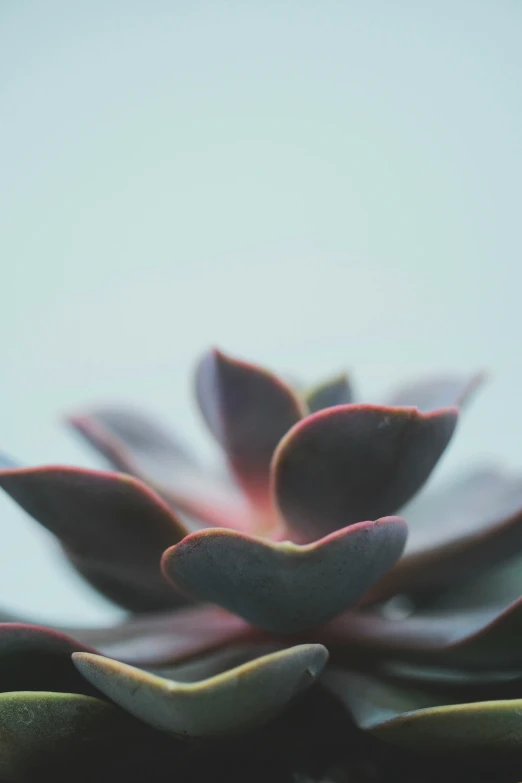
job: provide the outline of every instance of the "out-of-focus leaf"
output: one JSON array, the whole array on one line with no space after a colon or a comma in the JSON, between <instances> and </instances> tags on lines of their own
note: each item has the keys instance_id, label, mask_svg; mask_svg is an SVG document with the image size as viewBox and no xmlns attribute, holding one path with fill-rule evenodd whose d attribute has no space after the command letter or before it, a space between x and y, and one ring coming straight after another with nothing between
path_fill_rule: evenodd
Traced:
<instances>
[{"instance_id":1,"label":"out-of-focus leaf","mask_svg":"<svg viewBox=\"0 0 522 783\"><path fill-rule=\"evenodd\" d=\"M428 662L441 666L447 665L489 670L501 668L522 669L522 647L519 642L522 635L522 597L508 605L479 607L473 610L419 611L401 620L390 619L379 612L358 612L346 613L332 621L321 636L330 647L343 647L348 651L363 647L365 654L387 658L394 657L402 660Z\"/></svg>"},{"instance_id":2,"label":"out-of-focus leaf","mask_svg":"<svg viewBox=\"0 0 522 783\"><path fill-rule=\"evenodd\" d=\"M196 394L200 409L211 431L226 452L229 462L244 490L257 505L263 507L268 504L269 473L271 460L278 443L288 430L306 413L305 406L285 383L274 375L256 366L233 359L214 349L202 358L196 371Z\"/></svg>"},{"instance_id":3,"label":"out-of-focus leaf","mask_svg":"<svg viewBox=\"0 0 522 783\"><path fill-rule=\"evenodd\" d=\"M91 647L63 634L39 626L11 623L0 623L0 692L13 691L62 691L89 694L93 689L87 688L72 663L70 655L74 652L96 652Z\"/></svg>"},{"instance_id":4,"label":"out-of-focus leaf","mask_svg":"<svg viewBox=\"0 0 522 783\"><path fill-rule=\"evenodd\" d=\"M148 416L138 412L122 409L100 409L87 413L69 418L72 426L118 470L138 477L156 490L174 510L184 513L204 524L248 530L255 525L251 509L239 491L202 468L195 461L170 433Z\"/></svg>"},{"instance_id":5,"label":"out-of-focus leaf","mask_svg":"<svg viewBox=\"0 0 522 783\"><path fill-rule=\"evenodd\" d=\"M425 493L401 510L409 524L410 533L404 556L396 566L368 596L368 600L379 600L398 591L408 592L445 587L454 583L464 583L502 561L510 559L522 547L522 478L511 476L493 468L486 468L473 471L444 488Z\"/></svg>"},{"instance_id":6,"label":"out-of-focus leaf","mask_svg":"<svg viewBox=\"0 0 522 783\"><path fill-rule=\"evenodd\" d=\"M0 471L0 486L28 513L51 532L58 537L72 560L86 577L92 572L94 585L103 586L100 575L105 576L112 586L108 597L117 599L122 606L137 611L165 609L180 604L180 599L161 575L159 564L163 551L183 538L187 531L181 523L158 496L138 480L124 475L78 468L49 466L36 468L8 469ZM117 597L114 585L118 586Z\"/></svg>"},{"instance_id":7,"label":"out-of-focus leaf","mask_svg":"<svg viewBox=\"0 0 522 783\"><path fill-rule=\"evenodd\" d=\"M487 377L483 371L475 374L461 375L450 375L420 379L402 387L392 394L388 404L392 406L414 406L425 412L453 406L461 407L467 403Z\"/></svg>"},{"instance_id":8,"label":"out-of-focus leaf","mask_svg":"<svg viewBox=\"0 0 522 783\"><path fill-rule=\"evenodd\" d=\"M420 751L486 754L492 751L522 752L522 699L492 701L463 704L442 704L431 694L420 691L395 687L376 679L336 669L329 669L322 681L330 691L345 704L360 728L367 730L384 741Z\"/></svg>"},{"instance_id":9,"label":"out-of-focus leaf","mask_svg":"<svg viewBox=\"0 0 522 783\"><path fill-rule=\"evenodd\" d=\"M155 667L175 662L227 646L256 640L260 634L239 617L215 606L205 606L182 608L174 612L135 617L118 625L101 628L68 628L64 630L107 656L120 659L127 663L147 667Z\"/></svg>"},{"instance_id":10,"label":"out-of-focus leaf","mask_svg":"<svg viewBox=\"0 0 522 783\"><path fill-rule=\"evenodd\" d=\"M353 402L353 391L346 372L325 381L309 390L305 397L310 414L323 409L339 405L348 404Z\"/></svg>"}]
</instances>

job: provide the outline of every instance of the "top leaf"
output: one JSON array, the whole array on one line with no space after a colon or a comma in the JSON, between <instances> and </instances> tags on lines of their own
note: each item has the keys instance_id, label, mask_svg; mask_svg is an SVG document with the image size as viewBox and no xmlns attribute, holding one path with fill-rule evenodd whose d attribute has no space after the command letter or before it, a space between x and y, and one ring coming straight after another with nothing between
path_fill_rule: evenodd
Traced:
<instances>
[{"instance_id":1,"label":"top leaf","mask_svg":"<svg viewBox=\"0 0 522 783\"><path fill-rule=\"evenodd\" d=\"M254 502L264 505L268 502L269 473L272 456L280 440L286 433L306 412L304 406L289 387L274 375L259 367L229 358L216 349L203 356L196 371L196 394L200 409L212 433L225 450L230 464L242 486Z\"/></svg>"},{"instance_id":2,"label":"top leaf","mask_svg":"<svg viewBox=\"0 0 522 783\"><path fill-rule=\"evenodd\" d=\"M313 539L362 520L376 518L391 514L409 500L425 482L448 443L456 426L458 412L454 407L424 415L414 408L394 408L370 405L348 405L327 409L310 416L291 430L279 445L273 461L273 488L276 501L290 529L298 539Z\"/></svg>"}]
</instances>

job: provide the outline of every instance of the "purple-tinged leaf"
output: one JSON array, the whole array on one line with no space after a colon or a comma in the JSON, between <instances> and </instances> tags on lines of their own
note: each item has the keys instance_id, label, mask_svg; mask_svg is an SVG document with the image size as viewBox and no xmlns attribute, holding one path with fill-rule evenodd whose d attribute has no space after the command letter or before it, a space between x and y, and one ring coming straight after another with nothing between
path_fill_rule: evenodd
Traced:
<instances>
[{"instance_id":1,"label":"purple-tinged leaf","mask_svg":"<svg viewBox=\"0 0 522 783\"><path fill-rule=\"evenodd\" d=\"M426 481L453 434L458 414L455 408L424 415L413 408L392 408L370 405L348 405L328 409L309 416L293 428L280 443L273 460L273 489L276 502L283 515L292 538L309 540L362 520L391 514L411 498Z\"/></svg>"},{"instance_id":2,"label":"purple-tinged leaf","mask_svg":"<svg viewBox=\"0 0 522 783\"><path fill-rule=\"evenodd\" d=\"M61 691L92 694L92 689L86 689L85 685L71 661L71 653L76 652L96 652L93 648L65 635L40 626L9 622L0 624L0 692L13 691Z\"/></svg>"},{"instance_id":3,"label":"purple-tinged leaf","mask_svg":"<svg viewBox=\"0 0 522 783\"><path fill-rule=\"evenodd\" d=\"M294 698L312 685L325 666L328 656L327 650L321 645L301 645L262 657L208 679L192 683L176 682L100 656L84 653L73 654L73 660L83 677L134 716L157 729L182 737L205 738L242 734L268 721L284 709Z\"/></svg>"},{"instance_id":4,"label":"purple-tinged leaf","mask_svg":"<svg viewBox=\"0 0 522 783\"><path fill-rule=\"evenodd\" d=\"M232 359L214 349L204 356L197 367L196 378L196 396L201 411L211 431L226 453L230 464L244 490L257 505L266 506L269 499L269 478L270 464L274 451L282 437L306 413L304 405L284 382L269 372L256 366Z\"/></svg>"},{"instance_id":5,"label":"purple-tinged leaf","mask_svg":"<svg viewBox=\"0 0 522 783\"><path fill-rule=\"evenodd\" d=\"M69 422L83 438L103 455L114 468L139 478L156 490L174 510L190 516L206 524L248 530L255 525L250 507L235 488L220 481L197 464L194 459L166 429L147 416L131 410L99 409L88 413L71 417Z\"/></svg>"},{"instance_id":6,"label":"purple-tinged leaf","mask_svg":"<svg viewBox=\"0 0 522 783\"><path fill-rule=\"evenodd\" d=\"M241 618L218 607L207 605L180 609L173 612L153 614L133 618L118 625L100 628L68 628L64 630L109 657L120 659L124 662L148 668L168 665L231 645L257 643L261 635Z\"/></svg>"},{"instance_id":7,"label":"purple-tinged leaf","mask_svg":"<svg viewBox=\"0 0 522 783\"><path fill-rule=\"evenodd\" d=\"M491 467L474 471L439 490L424 493L401 511L409 522L410 535L403 557L366 598L370 601L381 600L399 591L414 592L420 590L441 589L454 583L466 582L493 566L510 559L522 546L522 478L504 473Z\"/></svg>"},{"instance_id":8,"label":"purple-tinged leaf","mask_svg":"<svg viewBox=\"0 0 522 783\"><path fill-rule=\"evenodd\" d=\"M477 756L488 754L492 751L510 752L522 750L522 734L521 727L522 699L460 704L445 704L433 693L397 687L371 677L332 668L323 677L322 682L332 694L343 702L359 727L370 732L383 741L419 751L438 753L443 752L472 753Z\"/></svg>"},{"instance_id":9,"label":"purple-tinged leaf","mask_svg":"<svg viewBox=\"0 0 522 783\"><path fill-rule=\"evenodd\" d=\"M353 391L347 375L344 373L327 380L308 391L305 397L310 414L326 408L352 403L353 401Z\"/></svg>"},{"instance_id":10,"label":"purple-tinged leaf","mask_svg":"<svg viewBox=\"0 0 522 783\"><path fill-rule=\"evenodd\" d=\"M386 659L397 658L403 661L430 663L436 666L462 667L469 670L476 669L495 670L505 669L522 670L522 648L518 641L522 635L522 597L511 603L492 606L480 606L474 610L418 611L401 620L391 619L378 611L348 612L334 620L322 629L321 638L333 649L340 650L345 649L349 654L362 649L365 655Z\"/></svg>"},{"instance_id":11,"label":"purple-tinged leaf","mask_svg":"<svg viewBox=\"0 0 522 783\"><path fill-rule=\"evenodd\" d=\"M105 576L112 588L108 593L127 608L138 611L166 609L179 604L180 599L162 577L159 565L163 551L183 538L187 531L162 500L138 480L124 475L70 467L51 466L47 467L0 470L0 486L29 514L61 540L66 551L84 575L93 574L93 582L101 587Z\"/></svg>"},{"instance_id":12,"label":"purple-tinged leaf","mask_svg":"<svg viewBox=\"0 0 522 783\"><path fill-rule=\"evenodd\" d=\"M244 618L255 626L277 633L295 633L324 622L359 601L361 597L400 556L406 541L407 529L403 519L391 517L371 522L363 522L332 534L317 542L302 546L287 542L273 542L221 529L206 530L192 534L166 552L163 559L164 572L178 590L201 601L212 601Z\"/></svg>"},{"instance_id":13,"label":"purple-tinged leaf","mask_svg":"<svg viewBox=\"0 0 522 783\"><path fill-rule=\"evenodd\" d=\"M449 375L422 379L401 388L392 394L388 404L392 406L413 406L424 412L455 406L461 407L468 403L478 388L485 380L487 375L483 372L466 375Z\"/></svg>"}]
</instances>

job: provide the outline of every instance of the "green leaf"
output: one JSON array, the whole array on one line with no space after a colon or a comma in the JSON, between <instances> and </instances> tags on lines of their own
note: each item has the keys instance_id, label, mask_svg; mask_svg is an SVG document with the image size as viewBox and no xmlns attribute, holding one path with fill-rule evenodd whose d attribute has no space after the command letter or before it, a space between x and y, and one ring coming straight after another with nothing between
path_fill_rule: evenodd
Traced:
<instances>
[{"instance_id":1,"label":"green leaf","mask_svg":"<svg viewBox=\"0 0 522 783\"><path fill-rule=\"evenodd\" d=\"M6 783L12 781L43 780L42 773L64 772L69 768L70 781L75 779L85 763L89 763L92 756L111 743L125 738L129 741L140 727L136 722L118 708L96 698L76 694L37 692L18 692L0 694L0 779Z\"/></svg>"},{"instance_id":2,"label":"green leaf","mask_svg":"<svg viewBox=\"0 0 522 783\"><path fill-rule=\"evenodd\" d=\"M164 678L101 656L84 653L73 654L73 659L80 672L97 688L130 713L151 726L178 736L195 738L216 737L243 733L268 721L284 709L297 695L310 687L324 668L328 655L327 651L322 645L302 645L267 655L205 680L189 684Z\"/></svg>"},{"instance_id":3,"label":"green leaf","mask_svg":"<svg viewBox=\"0 0 522 783\"><path fill-rule=\"evenodd\" d=\"M502 700L460 704L442 704L432 694L421 691L396 687L376 679L331 668L323 678L324 685L344 703L360 728L369 731L384 741L418 751L454 752L461 754L467 752L478 754L496 751L521 753L522 749L522 699Z\"/></svg>"},{"instance_id":4,"label":"green leaf","mask_svg":"<svg viewBox=\"0 0 522 783\"><path fill-rule=\"evenodd\" d=\"M406 542L407 530L405 522L397 517L389 517L372 522L363 522L338 531L312 544L299 545L288 542L274 542L221 529L209 529L192 534L164 553L162 564L165 574L179 591L201 601L212 601L244 618L255 626L278 633L299 632L328 620L359 601L361 597L399 558Z\"/></svg>"}]
</instances>

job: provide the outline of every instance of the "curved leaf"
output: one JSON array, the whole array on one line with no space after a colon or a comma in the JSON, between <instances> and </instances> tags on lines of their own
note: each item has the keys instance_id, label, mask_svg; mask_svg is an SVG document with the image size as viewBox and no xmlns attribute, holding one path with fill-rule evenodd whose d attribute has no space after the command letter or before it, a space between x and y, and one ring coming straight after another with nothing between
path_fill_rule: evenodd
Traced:
<instances>
[{"instance_id":1,"label":"curved leaf","mask_svg":"<svg viewBox=\"0 0 522 783\"><path fill-rule=\"evenodd\" d=\"M87 644L94 647L106 656L120 659L130 664L148 667L156 667L175 662L226 646L242 643L257 639L259 634L242 619L218 607L207 605L180 609L173 612L135 617L118 625L101 628L69 628L64 630Z\"/></svg>"},{"instance_id":2,"label":"curved leaf","mask_svg":"<svg viewBox=\"0 0 522 783\"><path fill-rule=\"evenodd\" d=\"M328 671L323 680L323 684L346 705L359 727L369 731L384 741L420 751L466 753L485 754L495 751L509 752L522 750L522 699L507 700L461 704L441 704L431 693L395 687L375 679L335 669Z\"/></svg>"},{"instance_id":3,"label":"curved leaf","mask_svg":"<svg viewBox=\"0 0 522 783\"><path fill-rule=\"evenodd\" d=\"M116 707L102 700L88 696L68 693L26 692L0 693L0 779L6 782L54 779L56 773L64 774L69 781L85 771L85 763L89 766L91 774L96 773L90 764L94 754L94 766L103 764L104 754L102 749L120 740L130 743L141 728L135 721Z\"/></svg>"},{"instance_id":4,"label":"curved leaf","mask_svg":"<svg viewBox=\"0 0 522 783\"><path fill-rule=\"evenodd\" d=\"M91 693L91 689L85 689L86 684L78 674L71 662L71 653L76 652L96 652L91 647L63 634L35 625L8 622L0 624L0 692L41 690L50 691L65 691L79 693Z\"/></svg>"},{"instance_id":5,"label":"curved leaf","mask_svg":"<svg viewBox=\"0 0 522 783\"><path fill-rule=\"evenodd\" d=\"M304 406L288 385L274 375L263 369L228 357L214 349L201 359L196 372L196 396L201 411L211 431L226 453L230 464L243 488L255 503L265 507L268 502L268 494L270 462L277 445L285 434L306 412Z\"/></svg>"},{"instance_id":6,"label":"curved leaf","mask_svg":"<svg viewBox=\"0 0 522 783\"><path fill-rule=\"evenodd\" d=\"M423 415L413 408L392 408L370 405L348 405L325 410L309 416L291 430L280 443L273 460L273 488L276 501L293 536L310 539L368 518L375 518L392 513L414 495L425 482L452 436L457 420L457 409L449 409Z\"/></svg>"},{"instance_id":7,"label":"curved leaf","mask_svg":"<svg viewBox=\"0 0 522 783\"><path fill-rule=\"evenodd\" d=\"M302 645L268 655L206 680L188 684L169 680L103 657L86 653L73 654L73 659L80 672L95 686L133 715L156 728L180 736L197 738L239 734L264 723L284 709L297 695L311 686L324 667L328 656L326 649L320 645Z\"/></svg>"},{"instance_id":8,"label":"curved leaf","mask_svg":"<svg viewBox=\"0 0 522 783\"><path fill-rule=\"evenodd\" d=\"M308 391L305 398L310 413L314 413L323 409L339 405L348 404L353 402L353 391L346 372L320 383Z\"/></svg>"},{"instance_id":9,"label":"curved leaf","mask_svg":"<svg viewBox=\"0 0 522 783\"><path fill-rule=\"evenodd\" d=\"M474 610L437 612L433 611L419 611L401 620L390 619L378 612L347 613L331 622L321 636L332 649L336 646L347 650L364 649L365 655L380 656L384 658L395 657L405 661L430 662L438 666L461 666L470 669L483 669L490 670L502 668L522 669L522 647L519 642L522 635L522 597L510 604L480 607Z\"/></svg>"},{"instance_id":10,"label":"curved leaf","mask_svg":"<svg viewBox=\"0 0 522 783\"><path fill-rule=\"evenodd\" d=\"M180 600L162 577L159 565L164 550L184 537L187 531L159 497L136 479L118 474L69 467L50 466L35 468L0 470L0 486L29 514L59 538L74 563L88 579L92 572L94 585L99 584L100 573L118 587L118 595L112 590L107 592L111 598L117 598L121 605L133 610L159 610L179 604Z\"/></svg>"},{"instance_id":11,"label":"curved leaf","mask_svg":"<svg viewBox=\"0 0 522 783\"><path fill-rule=\"evenodd\" d=\"M399 389L392 394L388 404L392 406L413 406L424 412L454 406L461 407L468 402L486 378L486 374L482 372L464 375L448 375L421 379Z\"/></svg>"},{"instance_id":12,"label":"curved leaf","mask_svg":"<svg viewBox=\"0 0 522 783\"><path fill-rule=\"evenodd\" d=\"M154 488L174 509L206 524L243 529L250 529L252 513L244 499L235 488L222 482L199 466L170 433L148 416L131 410L109 408L96 410L89 413L71 417L68 422L118 470L136 476Z\"/></svg>"},{"instance_id":13,"label":"curved leaf","mask_svg":"<svg viewBox=\"0 0 522 783\"><path fill-rule=\"evenodd\" d=\"M410 534L403 558L396 566L370 594L367 600L379 600L398 591L414 592L423 589L443 588L454 583L464 583L497 563L510 559L522 546L522 479L491 468L473 471L440 490L424 493L401 511L409 522Z\"/></svg>"},{"instance_id":14,"label":"curved leaf","mask_svg":"<svg viewBox=\"0 0 522 783\"><path fill-rule=\"evenodd\" d=\"M206 530L191 534L164 554L162 564L165 574L179 590L199 600L212 601L241 616L256 626L279 633L297 632L324 622L358 601L362 595L401 555L407 536L407 527L402 519L390 517L371 522L363 522L340 531L312 544L302 546L286 542L273 542L221 529Z\"/></svg>"}]
</instances>

